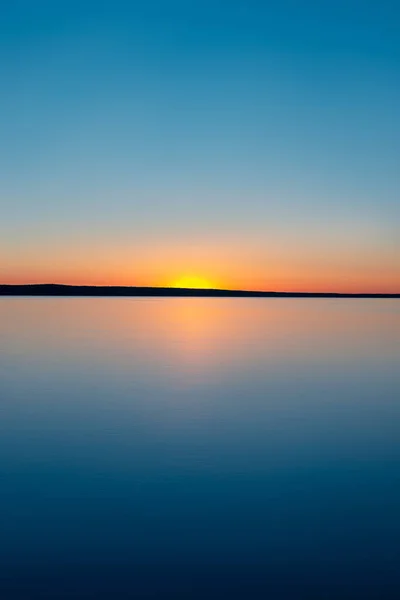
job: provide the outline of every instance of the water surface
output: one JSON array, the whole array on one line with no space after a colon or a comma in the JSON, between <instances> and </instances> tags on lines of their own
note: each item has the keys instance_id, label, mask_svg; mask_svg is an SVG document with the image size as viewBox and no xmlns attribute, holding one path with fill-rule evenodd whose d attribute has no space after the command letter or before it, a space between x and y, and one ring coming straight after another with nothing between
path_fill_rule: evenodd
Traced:
<instances>
[{"instance_id":1,"label":"water surface","mask_svg":"<svg viewBox=\"0 0 400 600\"><path fill-rule=\"evenodd\" d=\"M17 598L262 598L281 599L372 598L400 598L398 563L400 548L400 300L310 299L111 298L0 298L0 597L5 600Z\"/></svg>"}]
</instances>

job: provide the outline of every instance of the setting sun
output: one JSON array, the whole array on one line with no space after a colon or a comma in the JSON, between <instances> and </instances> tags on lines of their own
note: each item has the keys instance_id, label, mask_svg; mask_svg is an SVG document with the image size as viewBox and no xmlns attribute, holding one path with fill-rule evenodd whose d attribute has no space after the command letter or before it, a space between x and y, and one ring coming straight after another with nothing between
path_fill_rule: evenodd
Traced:
<instances>
[{"instance_id":1,"label":"setting sun","mask_svg":"<svg viewBox=\"0 0 400 600\"><path fill-rule=\"evenodd\" d=\"M206 289L210 289L215 287L210 281L202 277L187 275L189 276L183 276L176 280L172 283L172 287L181 288Z\"/></svg>"}]
</instances>

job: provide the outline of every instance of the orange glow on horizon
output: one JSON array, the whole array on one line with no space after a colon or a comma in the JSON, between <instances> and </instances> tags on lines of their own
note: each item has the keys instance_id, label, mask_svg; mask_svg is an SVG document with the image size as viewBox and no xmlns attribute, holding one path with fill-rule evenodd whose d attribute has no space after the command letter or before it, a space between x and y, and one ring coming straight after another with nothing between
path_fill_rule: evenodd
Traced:
<instances>
[{"instance_id":1,"label":"orange glow on horizon","mask_svg":"<svg viewBox=\"0 0 400 600\"><path fill-rule=\"evenodd\" d=\"M371 268L356 272L352 270L335 268L323 270L311 264L309 269L284 264L280 265L268 264L268 275L263 272L259 265L238 265L235 260L230 265L209 264L195 264L193 270L187 271L175 260L160 262L146 260L133 267L117 260L104 264L94 260L66 261L55 261L52 265L49 258L48 264L27 266L5 269L0 274L0 284L28 284L55 283L71 285L103 286L139 286L202 289L252 290L284 292L392 293L399 294L399 273L396 266L383 269Z\"/></svg>"},{"instance_id":2,"label":"orange glow on horizon","mask_svg":"<svg viewBox=\"0 0 400 600\"><path fill-rule=\"evenodd\" d=\"M392 246L378 248L363 241L333 247L319 239L295 245L290 239L281 241L273 239L261 241L243 236L237 239L224 234L215 239L211 235L207 240L187 239L182 233L182 239L161 241L150 239L145 243L88 239L67 246L63 241L51 243L47 239L33 247L21 247L20 252L4 261L0 269L0 284L24 284L53 283L94 286L129 286L272 291L283 292L399 293L400 269L398 254L393 252ZM7 252L3 249L2 255L7 256Z\"/></svg>"}]
</instances>

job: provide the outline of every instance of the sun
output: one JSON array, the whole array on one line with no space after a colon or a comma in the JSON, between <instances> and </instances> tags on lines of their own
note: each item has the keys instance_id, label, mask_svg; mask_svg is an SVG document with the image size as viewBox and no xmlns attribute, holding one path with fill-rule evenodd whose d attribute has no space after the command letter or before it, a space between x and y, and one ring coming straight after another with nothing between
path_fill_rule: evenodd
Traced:
<instances>
[{"instance_id":1,"label":"sun","mask_svg":"<svg viewBox=\"0 0 400 600\"><path fill-rule=\"evenodd\" d=\"M205 289L209 289L213 288L213 284L207 279L202 277L191 275L186 275L179 278L172 283L172 287L179 288Z\"/></svg>"}]
</instances>

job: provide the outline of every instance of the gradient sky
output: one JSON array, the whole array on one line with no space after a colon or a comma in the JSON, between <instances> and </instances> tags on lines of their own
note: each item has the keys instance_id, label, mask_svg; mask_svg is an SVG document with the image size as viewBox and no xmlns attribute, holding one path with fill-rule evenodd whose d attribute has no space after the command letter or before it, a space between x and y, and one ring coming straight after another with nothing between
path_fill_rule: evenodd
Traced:
<instances>
[{"instance_id":1,"label":"gradient sky","mask_svg":"<svg viewBox=\"0 0 400 600\"><path fill-rule=\"evenodd\" d=\"M400 4L394 0L264 0L172 0L166 1L4 0L0 10L0 283L40 282L171 285L186 275L200 277L219 287L400 292Z\"/></svg>"}]
</instances>

